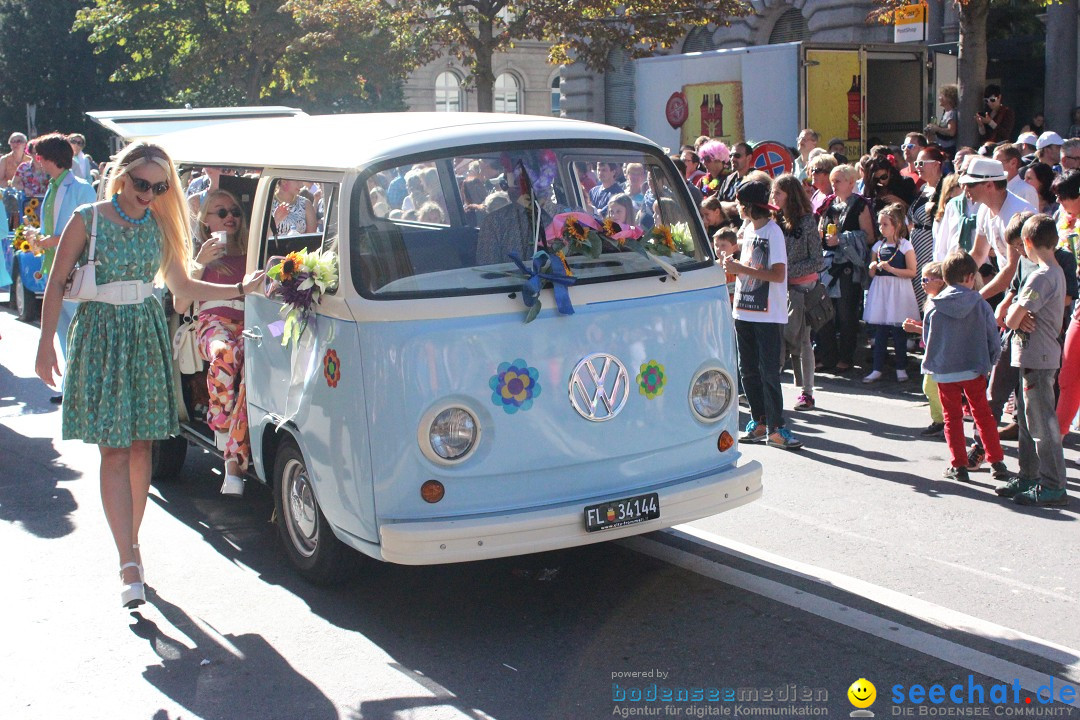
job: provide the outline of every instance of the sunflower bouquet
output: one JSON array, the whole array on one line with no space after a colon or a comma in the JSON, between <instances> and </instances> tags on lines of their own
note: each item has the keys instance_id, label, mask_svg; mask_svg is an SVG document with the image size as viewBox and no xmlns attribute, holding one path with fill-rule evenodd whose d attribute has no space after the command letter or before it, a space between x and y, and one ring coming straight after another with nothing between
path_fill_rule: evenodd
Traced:
<instances>
[{"instance_id":1,"label":"sunflower bouquet","mask_svg":"<svg viewBox=\"0 0 1080 720\"><path fill-rule=\"evenodd\" d=\"M319 251L298 250L290 253L267 271L267 276L275 282L274 294L280 297L284 302L281 313L286 317L281 345L295 344L307 327L311 313L321 300L323 294L338 284L338 255L331 250Z\"/></svg>"},{"instance_id":2,"label":"sunflower bouquet","mask_svg":"<svg viewBox=\"0 0 1080 720\"><path fill-rule=\"evenodd\" d=\"M43 248L39 247L36 242L39 236L37 228L26 224L17 226L14 235L12 245L15 251L31 252L37 255L42 254Z\"/></svg>"},{"instance_id":3,"label":"sunflower bouquet","mask_svg":"<svg viewBox=\"0 0 1080 720\"><path fill-rule=\"evenodd\" d=\"M603 248L603 241L600 233L604 228L592 217L586 214L570 212L557 215L546 230L548 245L551 250L564 256L574 254L583 255L594 259L599 257Z\"/></svg>"}]
</instances>

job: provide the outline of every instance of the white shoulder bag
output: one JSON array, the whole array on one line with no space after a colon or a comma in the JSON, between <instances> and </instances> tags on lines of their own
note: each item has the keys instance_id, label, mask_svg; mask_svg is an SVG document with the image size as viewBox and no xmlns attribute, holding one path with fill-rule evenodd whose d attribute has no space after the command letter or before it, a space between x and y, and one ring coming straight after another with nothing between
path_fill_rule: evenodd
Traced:
<instances>
[{"instance_id":1,"label":"white shoulder bag","mask_svg":"<svg viewBox=\"0 0 1080 720\"><path fill-rule=\"evenodd\" d=\"M64 298L69 300L82 301L93 300L97 295L96 272L96 237L98 214L96 205L93 209L93 216L87 264L74 267L68 275L65 284Z\"/></svg>"}]
</instances>

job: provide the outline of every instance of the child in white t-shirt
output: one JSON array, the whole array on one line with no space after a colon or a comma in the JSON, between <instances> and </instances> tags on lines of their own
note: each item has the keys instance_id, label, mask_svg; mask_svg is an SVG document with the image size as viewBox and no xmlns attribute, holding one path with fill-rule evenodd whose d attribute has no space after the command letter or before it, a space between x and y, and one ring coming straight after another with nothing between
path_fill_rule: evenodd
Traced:
<instances>
[{"instance_id":1,"label":"child in white t-shirt","mask_svg":"<svg viewBox=\"0 0 1080 720\"><path fill-rule=\"evenodd\" d=\"M779 363L784 325L787 321L786 243L781 229L771 218L770 211L776 210L769 202L770 185L762 180L739 184L736 194L740 212L746 223L743 227L740 260L724 253L720 258L725 271L737 275L733 305L742 385L750 406L751 418L741 439L749 443L765 443L771 446L794 450L803 446L784 425Z\"/></svg>"}]
</instances>

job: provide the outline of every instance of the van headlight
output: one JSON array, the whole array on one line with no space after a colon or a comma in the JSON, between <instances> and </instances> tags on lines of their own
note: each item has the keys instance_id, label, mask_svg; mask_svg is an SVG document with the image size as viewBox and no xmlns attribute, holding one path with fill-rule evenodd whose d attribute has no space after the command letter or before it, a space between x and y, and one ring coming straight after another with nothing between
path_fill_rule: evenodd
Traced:
<instances>
[{"instance_id":1,"label":"van headlight","mask_svg":"<svg viewBox=\"0 0 1080 720\"><path fill-rule=\"evenodd\" d=\"M729 408L734 394L732 383L729 377L723 372L717 369L707 369L697 374L692 383L690 393L690 404L695 415L700 419L707 422L717 421Z\"/></svg>"},{"instance_id":2,"label":"van headlight","mask_svg":"<svg viewBox=\"0 0 1080 720\"><path fill-rule=\"evenodd\" d=\"M476 418L468 411L459 407L450 407L439 412L432 421L428 433L430 446L435 455L446 461L454 461L462 459L474 448L477 437L478 424Z\"/></svg>"}]
</instances>

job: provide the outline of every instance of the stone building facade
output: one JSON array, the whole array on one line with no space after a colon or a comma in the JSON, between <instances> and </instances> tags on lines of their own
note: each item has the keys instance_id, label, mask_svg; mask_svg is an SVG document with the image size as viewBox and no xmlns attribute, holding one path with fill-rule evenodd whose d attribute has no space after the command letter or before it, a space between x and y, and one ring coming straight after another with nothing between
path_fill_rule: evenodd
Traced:
<instances>
[{"instance_id":1,"label":"stone building facade","mask_svg":"<svg viewBox=\"0 0 1080 720\"><path fill-rule=\"evenodd\" d=\"M546 115L551 114L627 127L633 127L633 65L623 53L611 56L609 72L599 74L578 63L560 68L547 64L547 44L521 40L512 52L499 54L494 57L496 111ZM795 41L850 43L891 43L893 27L866 23L867 14L875 7L871 0L753 0L753 14L733 20L730 26L695 28L670 52L690 52ZM409 110L477 110L475 89L464 88L465 71L455 58L441 58L413 72L406 83L405 97ZM927 27L927 43L955 42L957 35L957 17L950 1L931 2ZM1075 0L1067 0L1066 5L1072 7L1075 58Z\"/></svg>"},{"instance_id":2,"label":"stone building facade","mask_svg":"<svg viewBox=\"0 0 1080 720\"><path fill-rule=\"evenodd\" d=\"M494 103L496 112L510 112L537 115L560 115L560 68L547 63L548 44L535 41L518 41L512 52L496 54L493 58L493 69L496 76ZM414 71L409 77L404 89L405 101L410 111L474 111L478 109L475 89L465 86L466 72L458 59L447 56L439 59Z\"/></svg>"}]
</instances>

